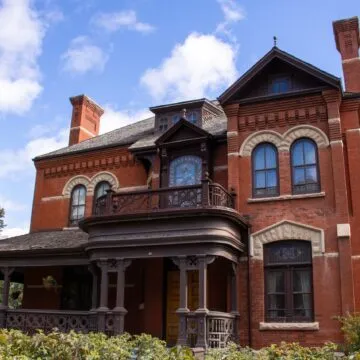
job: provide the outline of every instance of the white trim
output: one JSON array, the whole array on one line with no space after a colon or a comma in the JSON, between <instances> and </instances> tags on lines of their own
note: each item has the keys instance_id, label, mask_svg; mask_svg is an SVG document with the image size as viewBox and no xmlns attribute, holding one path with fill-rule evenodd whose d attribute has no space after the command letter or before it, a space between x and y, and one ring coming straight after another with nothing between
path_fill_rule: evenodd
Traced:
<instances>
[{"instance_id":1,"label":"white trim","mask_svg":"<svg viewBox=\"0 0 360 360\"><path fill-rule=\"evenodd\" d=\"M91 180L90 179L90 178L84 175L77 175L68 180L63 189L62 195L67 198L70 198L72 190L74 187L80 184L85 186L87 189L87 187Z\"/></svg>"},{"instance_id":2,"label":"white trim","mask_svg":"<svg viewBox=\"0 0 360 360\"><path fill-rule=\"evenodd\" d=\"M64 196L60 195L61 196L53 196L45 197L41 198L42 203L43 202L46 202L60 200L64 199Z\"/></svg>"},{"instance_id":3,"label":"white trim","mask_svg":"<svg viewBox=\"0 0 360 360\"><path fill-rule=\"evenodd\" d=\"M347 128L346 133L350 132L348 133L353 132L360 133L360 128L354 128L352 129L348 129Z\"/></svg>"},{"instance_id":4,"label":"white trim","mask_svg":"<svg viewBox=\"0 0 360 360\"><path fill-rule=\"evenodd\" d=\"M239 134L238 133L237 131L229 131L231 132L227 132L227 136L228 138L231 137L235 137Z\"/></svg>"},{"instance_id":5,"label":"white trim","mask_svg":"<svg viewBox=\"0 0 360 360\"><path fill-rule=\"evenodd\" d=\"M138 186L127 187L119 188L118 191L119 193L124 192L128 192L140 190L145 190L149 189L148 185L140 185Z\"/></svg>"},{"instance_id":6,"label":"white trim","mask_svg":"<svg viewBox=\"0 0 360 360\"><path fill-rule=\"evenodd\" d=\"M337 224L337 237L340 238L345 237L349 237L351 236L351 232L350 225L349 223L346 223L342 224Z\"/></svg>"},{"instance_id":7,"label":"white trim","mask_svg":"<svg viewBox=\"0 0 360 360\"><path fill-rule=\"evenodd\" d=\"M312 246L312 256L318 256L324 254L325 252L324 230L316 227L288 220L283 220L258 231L250 235L249 243L249 255L255 258L262 260L263 258L263 245L269 243L286 240L301 240L310 241Z\"/></svg>"},{"instance_id":8,"label":"white trim","mask_svg":"<svg viewBox=\"0 0 360 360\"><path fill-rule=\"evenodd\" d=\"M326 196L325 192L318 192L320 193L303 194L299 194L295 195L291 194L287 194L274 197L256 198L248 198L247 202L250 203L256 203L267 202L276 201L293 200L300 199L315 198L319 198L324 197Z\"/></svg>"},{"instance_id":9,"label":"white trim","mask_svg":"<svg viewBox=\"0 0 360 360\"><path fill-rule=\"evenodd\" d=\"M310 331L315 331L319 330L319 322L299 323L278 323L264 322L260 322L259 325L259 330L289 330Z\"/></svg>"},{"instance_id":10,"label":"white trim","mask_svg":"<svg viewBox=\"0 0 360 360\"><path fill-rule=\"evenodd\" d=\"M243 142L241 146L239 151L239 155L243 157L250 156L254 148L259 144L263 142L269 142L273 144L279 149L283 140L282 135L275 131L271 130L262 130L249 135Z\"/></svg>"},{"instance_id":11,"label":"white trim","mask_svg":"<svg viewBox=\"0 0 360 360\"><path fill-rule=\"evenodd\" d=\"M79 129L79 130L83 131L92 137L95 137L96 135L96 133L93 133L89 130L84 127L80 126L76 126L78 127L72 127L70 130L70 131Z\"/></svg>"},{"instance_id":12,"label":"white trim","mask_svg":"<svg viewBox=\"0 0 360 360\"><path fill-rule=\"evenodd\" d=\"M232 156L236 156L237 158L238 154L237 152L230 152L232 153L228 153L228 157Z\"/></svg>"},{"instance_id":13,"label":"white trim","mask_svg":"<svg viewBox=\"0 0 360 360\"><path fill-rule=\"evenodd\" d=\"M93 195L94 193L95 188L97 184L103 181L107 181L111 186L112 191L117 191L119 187L119 183L117 177L112 173L108 171L103 171L94 175L91 179L87 189L88 194L86 195Z\"/></svg>"},{"instance_id":14,"label":"white trim","mask_svg":"<svg viewBox=\"0 0 360 360\"><path fill-rule=\"evenodd\" d=\"M151 179L155 179L159 178L159 173L152 173L151 177L153 178Z\"/></svg>"},{"instance_id":15,"label":"white trim","mask_svg":"<svg viewBox=\"0 0 360 360\"><path fill-rule=\"evenodd\" d=\"M70 227L65 227L61 230L66 231L77 230L80 228L77 226L72 226Z\"/></svg>"},{"instance_id":16,"label":"white trim","mask_svg":"<svg viewBox=\"0 0 360 360\"><path fill-rule=\"evenodd\" d=\"M330 257L328 258L335 257L339 257L339 253L337 252L328 252L330 253L326 253L322 254L326 257Z\"/></svg>"},{"instance_id":17,"label":"white trim","mask_svg":"<svg viewBox=\"0 0 360 360\"><path fill-rule=\"evenodd\" d=\"M360 255L352 255L351 259L352 258L354 260L360 260Z\"/></svg>"},{"instance_id":18,"label":"white trim","mask_svg":"<svg viewBox=\"0 0 360 360\"><path fill-rule=\"evenodd\" d=\"M214 171L221 171L226 170L228 169L228 165L223 165L219 166L215 166L214 168Z\"/></svg>"},{"instance_id":19,"label":"white trim","mask_svg":"<svg viewBox=\"0 0 360 360\"><path fill-rule=\"evenodd\" d=\"M339 144L343 147L343 141L341 140L334 140L330 141L330 146L336 145Z\"/></svg>"},{"instance_id":20,"label":"white trim","mask_svg":"<svg viewBox=\"0 0 360 360\"><path fill-rule=\"evenodd\" d=\"M328 123L339 123L341 121L340 118L341 117L336 117L334 118L328 118Z\"/></svg>"},{"instance_id":21,"label":"white trim","mask_svg":"<svg viewBox=\"0 0 360 360\"><path fill-rule=\"evenodd\" d=\"M342 63L348 63L353 62L360 61L360 58L358 57L353 57L355 58L347 59L342 60Z\"/></svg>"}]
</instances>

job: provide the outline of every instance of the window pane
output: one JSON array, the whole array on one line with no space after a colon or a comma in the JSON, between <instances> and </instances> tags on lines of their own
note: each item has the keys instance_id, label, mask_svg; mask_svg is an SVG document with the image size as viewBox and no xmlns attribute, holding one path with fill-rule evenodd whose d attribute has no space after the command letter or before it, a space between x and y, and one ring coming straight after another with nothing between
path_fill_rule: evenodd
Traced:
<instances>
[{"instance_id":1,"label":"window pane","mask_svg":"<svg viewBox=\"0 0 360 360\"><path fill-rule=\"evenodd\" d=\"M80 219L84 217L85 211L85 206L79 206L78 209L78 219Z\"/></svg>"},{"instance_id":2,"label":"window pane","mask_svg":"<svg viewBox=\"0 0 360 360\"><path fill-rule=\"evenodd\" d=\"M267 317L271 319L273 319L285 317L285 295L269 295L267 299Z\"/></svg>"},{"instance_id":3,"label":"window pane","mask_svg":"<svg viewBox=\"0 0 360 360\"><path fill-rule=\"evenodd\" d=\"M102 196L105 195L106 195L108 189L109 191L110 187L110 184L106 182L101 182L101 183L97 185L96 192L96 196L95 198L97 199Z\"/></svg>"},{"instance_id":4,"label":"window pane","mask_svg":"<svg viewBox=\"0 0 360 360\"><path fill-rule=\"evenodd\" d=\"M266 149L266 168L275 168L276 166L276 152L272 146L271 145L267 145L265 149Z\"/></svg>"},{"instance_id":5,"label":"window pane","mask_svg":"<svg viewBox=\"0 0 360 360\"><path fill-rule=\"evenodd\" d=\"M283 292L285 288L284 283L284 272L282 271L270 271L268 272L267 281L267 290L268 294Z\"/></svg>"},{"instance_id":6,"label":"window pane","mask_svg":"<svg viewBox=\"0 0 360 360\"><path fill-rule=\"evenodd\" d=\"M307 317L311 317L312 315L312 295L310 294L295 294L294 297L294 316Z\"/></svg>"},{"instance_id":7,"label":"window pane","mask_svg":"<svg viewBox=\"0 0 360 360\"><path fill-rule=\"evenodd\" d=\"M78 213L78 208L79 207L76 206L72 207L71 212L71 219L77 219Z\"/></svg>"},{"instance_id":8,"label":"window pane","mask_svg":"<svg viewBox=\"0 0 360 360\"><path fill-rule=\"evenodd\" d=\"M257 171L255 174L255 187L258 188L265 188L265 171Z\"/></svg>"},{"instance_id":9,"label":"window pane","mask_svg":"<svg viewBox=\"0 0 360 360\"><path fill-rule=\"evenodd\" d=\"M294 270L293 273L293 291L296 292L308 293L311 292L311 280L310 271L308 270Z\"/></svg>"},{"instance_id":10,"label":"window pane","mask_svg":"<svg viewBox=\"0 0 360 360\"><path fill-rule=\"evenodd\" d=\"M305 179L307 183L316 183L317 181L317 171L316 166L308 166L305 171L306 175L306 177Z\"/></svg>"},{"instance_id":11,"label":"window pane","mask_svg":"<svg viewBox=\"0 0 360 360\"><path fill-rule=\"evenodd\" d=\"M85 204L86 192L84 187L81 187L79 193L79 205L83 205Z\"/></svg>"},{"instance_id":12,"label":"window pane","mask_svg":"<svg viewBox=\"0 0 360 360\"><path fill-rule=\"evenodd\" d=\"M277 185L277 177L276 170L267 170L266 179L266 186L269 187L276 187Z\"/></svg>"},{"instance_id":13,"label":"window pane","mask_svg":"<svg viewBox=\"0 0 360 360\"><path fill-rule=\"evenodd\" d=\"M255 154L255 163L254 161L255 166L255 170L260 170L265 168L265 151L264 147L260 146L262 147L257 148Z\"/></svg>"},{"instance_id":14,"label":"window pane","mask_svg":"<svg viewBox=\"0 0 360 360\"><path fill-rule=\"evenodd\" d=\"M304 141L305 162L307 164L315 164L316 162L316 157L315 146L312 142L308 141Z\"/></svg>"},{"instance_id":15,"label":"window pane","mask_svg":"<svg viewBox=\"0 0 360 360\"><path fill-rule=\"evenodd\" d=\"M292 165L302 165L304 164L303 153L303 146L302 142L298 142L293 146L291 155L292 157Z\"/></svg>"},{"instance_id":16,"label":"window pane","mask_svg":"<svg viewBox=\"0 0 360 360\"><path fill-rule=\"evenodd\" d=\"M305 169L301 168L295 168L294 171L294 183L295 185L304 184L305 182Z\"/></svg>"}]
</instances>

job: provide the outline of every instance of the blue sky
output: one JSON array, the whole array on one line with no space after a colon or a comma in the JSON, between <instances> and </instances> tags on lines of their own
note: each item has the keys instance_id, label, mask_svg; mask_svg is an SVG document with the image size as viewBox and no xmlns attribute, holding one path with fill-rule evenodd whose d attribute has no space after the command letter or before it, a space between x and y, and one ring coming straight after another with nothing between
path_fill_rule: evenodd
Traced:
<instances>
[{"instance_id":1,"label":"blue sky","mask_svg":"<svg viewBox=\"0 0 360 360\"><path fill-rule=\"evenodd\" d=\"M106 109L102 119L101 132L105 132L148 116L148 106L197 97L215 98L272 47L274 34L278 37L278 47L335 75L341 76L340 58L335 47L332 30L332 20L360 15L360 0L271 0L98 0L0 0L0 124L0 206L5 207L7 228L2 235L7 236L27 232L30 220L35 171L30 158L67 145L71 108L68 97L86 93Z\"/></svg>"}]
</instances>

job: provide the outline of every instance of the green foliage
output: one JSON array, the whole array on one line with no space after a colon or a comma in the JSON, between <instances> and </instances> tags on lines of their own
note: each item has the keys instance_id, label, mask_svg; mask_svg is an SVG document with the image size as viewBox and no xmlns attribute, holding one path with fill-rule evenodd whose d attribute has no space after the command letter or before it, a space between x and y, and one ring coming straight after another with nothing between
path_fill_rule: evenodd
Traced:
<instances>
[{"instance_id":1,"label":"green foliage","mask_svg":"<svg viewBox=\"0 0 360 360\"><path fill-rule=\"evenodd\" d=\"M11 309L15 309L21 307L23 297L23 293L24 285L20 283L11 282L10 284L9 295L9 300L8 304ZM0 302L2 302L2 296L3 282L1 279L0 284Z\"/></svg>"},{"instance_id":2,"label":"green foliage","mask_svg":"<svg viewBox=\"0 0 360 360\"><path fill-rule=\"evenodd\" d=\"M360 351L360 314L350 314L350 313L342 317L338 317L335 319L339 320L342 326L341 329L344 335L345 341L345 352L351 352ZM360 354L358 358L360 360Z\"/></svg>"},{"instance_id":3,"label":"green foliage","mask_svg":"<svg viewBox=\"0 0 360 360\"><path fill-rule=\"evenodd\" d=\"M5 226L6 226L4 222L5 212L5 210L4 209L0 207L0 234L2 230Z\"/></svg>"}]
</instances>

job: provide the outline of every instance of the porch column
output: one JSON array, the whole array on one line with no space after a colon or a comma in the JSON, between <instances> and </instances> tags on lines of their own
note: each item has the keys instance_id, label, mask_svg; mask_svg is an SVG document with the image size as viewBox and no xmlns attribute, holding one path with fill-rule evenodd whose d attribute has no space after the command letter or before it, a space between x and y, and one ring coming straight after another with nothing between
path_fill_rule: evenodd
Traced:
<instances>
[{"instance_id":1,"label":"porch column","mask_svg":"<svg viewBox=\"0 0 360 360\"><path fill-rule=\"evenodd\" d=\"M0 305L0 327L5 327L6 325L6 311L8 308L8 302L9 294L10 282L11 274L13 273L14 269L14 268L5 267L0 269L1 273L2 271L4 278L4 280L2 292L2 302Z\"/></svg>"},{"instance_id":2,"label":"porch column","mask_svg":"<svg viewBox=\"0 0 360 360\"><path fill-rule=\"evenodd\" d=\"M98 275L97 270L95 265L91 264L88 268L89 271L92 275L92 298L91 309L92 311L96 310L97 306L98 290Z\"/></svg>"},{"instance_id":3,"label":"porch column","mask_svg":"<svg viewBox=\"0 0 360 360\"><path fill-rule=\"evenodd\" d=\"M209 311L207 308L207 268L208 260L204 254L203 256L198 256L199 281L199 308L195 311L198 321L198 328L196 348L197 347L207 348L207 340L206 338L207 334L206 317Z\"/></svg>"},{"instance_id":4,"label":"porch column","mask_svg":"<svg viewBox=\"0 0 360 360\"><path fill-rule=\"evenodd\" d=\"M187 344L187 315L189 311L187 303L188 299L188 294L187 271L187 264L186 257L180 257L178 265L180 270L180 300L179 307L176 311L179 317L179 331L178 336L177 345L186 346Z\"/></svg>"},{"instance_id":5,"label":"porch column","mask_svg":"<svg viewBox=\"0 0 360 360\"><path fill-rule=\"evenodd\" d=\"M100 295L100 305L98 309L97 308L98 316L98 331L100 331L104 332L106 327L106 322L105 324L106 318L106 313L109 309L108 308L108 259L101 259L97 264L101 270L101 274Z\"/></svg>"},{"instance_id":6,"label":"porch column","mask_svg":"<svg viewBox=\"0 0 360 360\"><path fill-rule=\"evenodd\" d=\"M124 331L124 321L127 311L124 306L125 282L125 272L127 267L131 264L131 260L117 259L116 263L117 273L117 285L116 302L116 306L113 310L115 317L114 330L115 334L122 334Z\"/></svg>"},{"instance_id":7,"label":"porch column","mask_svg":"<svg viewBox=\"0 0 360 360\"><path fill-rule=\"evenodd\" d=\"M238 267L237 263L233 263L232 265L231 280L231 287L230 291L231 295L231 314L235 316L234 323L234 329L233 340L235 343L239 343L239 319L240 315L238 309L238 276Z\"/></svg>"}]
</instances>

